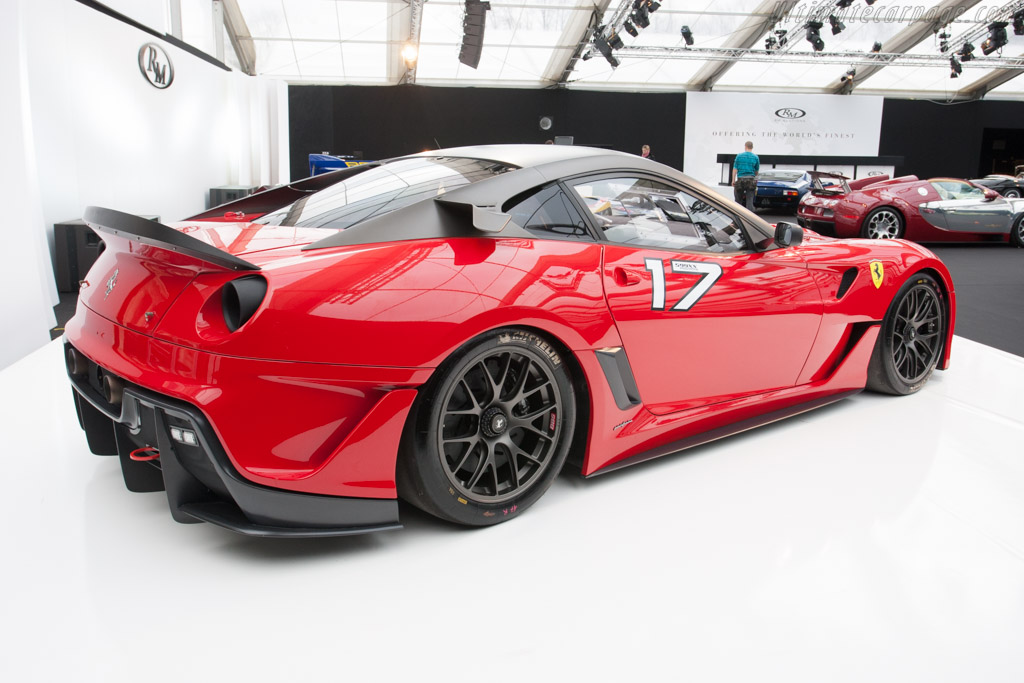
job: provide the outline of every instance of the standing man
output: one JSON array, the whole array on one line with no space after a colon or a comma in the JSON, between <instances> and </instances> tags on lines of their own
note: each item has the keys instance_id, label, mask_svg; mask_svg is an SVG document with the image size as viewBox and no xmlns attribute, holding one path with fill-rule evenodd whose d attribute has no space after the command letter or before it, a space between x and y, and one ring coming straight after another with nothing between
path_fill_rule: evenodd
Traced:
<instances>
[{"instance_id":1,"label":"standing man","mask_svg":"<svg viewBox=\"0 0 1024 683\"><path fill-rule=\"evenodd\" d=\"M759 157L752 152L753 146L752 141L747 141L744 146L746 150L735 157L733 168L733 174L734 196L737 203L744 204L748 210L753 211L757 185L756 177L759 172Z\"/></svg>"}]
</instances>

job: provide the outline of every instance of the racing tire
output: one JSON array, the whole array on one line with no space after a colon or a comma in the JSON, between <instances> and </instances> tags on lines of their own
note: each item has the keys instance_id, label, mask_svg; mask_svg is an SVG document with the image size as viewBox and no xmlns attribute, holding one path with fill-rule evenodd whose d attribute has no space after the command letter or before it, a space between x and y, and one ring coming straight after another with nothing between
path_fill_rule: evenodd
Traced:
<instances>
[{"instance_id":1,"label":"racing tire","mask_svg":"<svg viewBox=\"0 0 1024 683\"><path fill-rule=\"evenodd\" d=\"M913 394L922 388L933 372L945 350L948 327L946 296L933 276L921 273L910 277L896 294L882 322L878 338L868 366L867 388L877 392L895 395Z\"/></svg>"},{"instance_id":2,"label":"racing tire","mask_svg":"<svg viewBox=\"0 0 1024 683\"><path fill-rule=\"evenodd\" d=\"M905 228L904 218L899 211L892 207L881 207L870 212L862 223L861 237L871 239L897 239L903 237Z\"/></svg>"},{"instance_id":3,"label":"racing tire","mask_svg":"<svg viewBox=\"0 0 1024 683\"><path fill-rule=\"evenodd\" d=\"M444 520L468 526L486 526L506 521L522 513L545 493L559 473L567 457L575 430L576 400L566 361L550 341L530 331L505 327L490 332L469 343L444 362L418 394L404 432L396 471L399 496L409 503Z\"/></svg>"},{"instance_id":4,"label":"racing tire","mask_svg":"<svg viewBox=\"0 0 1024 683\"><path fill-rule=\"evenodd\" d=\"M1024 248L1024 214L1020 214L1014 223L1010 233L1010 243L1017 248Z\"/></svg>"},{"instance_id":5,"label":"racing tire","mask_svg":"<svg viewBox=\"0 0 1024 683\"><path fill-rule=\"evenodd\" d=\"M1003 193L1003 197L1008 199L1013 198L1021 198L1021 191L1017 189L1008 189Z\"/></svg>"}]
</instances>

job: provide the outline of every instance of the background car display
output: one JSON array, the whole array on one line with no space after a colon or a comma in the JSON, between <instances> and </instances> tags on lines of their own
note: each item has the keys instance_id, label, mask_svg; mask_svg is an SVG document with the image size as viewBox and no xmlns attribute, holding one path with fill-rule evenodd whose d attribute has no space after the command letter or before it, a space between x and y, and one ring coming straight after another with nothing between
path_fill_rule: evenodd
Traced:
<instances>
[{"instance_id":1,"label":"background car display","mask_svg":"<svg viewBox=\"0 0 1024 683\"><path fill-rule=\"evenodd\" d=\"M860 189L889 179L888 175L871 176L854 180L837 173L810 171L811 187L809 192L803 195L797 208L797 216L799 225L826 235L835 235L834 207L838 204L839 199L855 189Z\"/></svg>"},{"instance_id":2,"label":"background car display","mask_svg":"<svg viewBox=\"0 0 1024 683\"><path fill-rule=\"evenodd\" d=\"M1001 174L995 174L970 181L974 184L994 190L1006 198L1019 198L1024 197L1024 175L1020 176L1013 176Z\"/></svg>"},{"instance_id":3,"label":"background car display","mask_svg":"<svg viewBox=\"0 0 1024 683\"><path fill-rule=\"evenodd\" d=\"M835 234L840 237L862 237L874 239L904 238L917 241L1009 241L1016 246L1024 246L1024 200L1003 198L993 190L975 185L966 180L947 178L919 179L915 176L906 176L874 184L845 194L834 206Z\"/></svg>"},{"instance_id":4,"label":"background car display","mask_svg":"<svg viewBox=\"0 0 1024 683\"><path fill-rule=\"evenodd\" d=\"M221 206L171 227L108 209L90 208L85 217L108 245L82 285L77 313L65 328L66 359L81 424L94 454L117 455L129 490L164 491L177 522L207 521L246 534L268 536L330 536L394 528L399 524L397 496L445 520L480 527L513 518L538 500L568 460L586 477L677 451L835 401L865 387L891 394L911 394L948 364L956 301L948 270L928 249L904 242L852 242L821 238L784 223L774 227L671 168L631 155L578 147L531 145L448 149L373 163L314 177Z\"/></svg>"},{"instance_id":5,"label":"background car display","mask_svg":"<svg viewBox=\"0 0 1024 683\"><path fill-rule=\"evenodd\" d=\"M811 187L811 176L808 171L773 169L760 171L757 178L757 186L754 205L762 207L776 207L794 210L800 202L801 198L807 194Z\"/></svg>"}]
</instances>

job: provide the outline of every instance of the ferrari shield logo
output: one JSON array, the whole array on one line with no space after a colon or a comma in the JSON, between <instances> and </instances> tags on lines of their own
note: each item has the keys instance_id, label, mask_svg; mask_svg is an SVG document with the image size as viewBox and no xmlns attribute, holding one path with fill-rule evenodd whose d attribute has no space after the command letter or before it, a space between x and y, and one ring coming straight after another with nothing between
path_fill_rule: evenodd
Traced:
<instances>
[{"instance_id":1,"label":"ferrari shield logo","mask_svg":"<svg viewBox=\"0 0 1024 683\"><path fill-rule=\"evenodd\" d=\"M871 275L872 281L876 289L881 287L884 279L884 269L883 264L879 261L871 261L869 264L869 268Z\"/></svg>"}]
</instances>

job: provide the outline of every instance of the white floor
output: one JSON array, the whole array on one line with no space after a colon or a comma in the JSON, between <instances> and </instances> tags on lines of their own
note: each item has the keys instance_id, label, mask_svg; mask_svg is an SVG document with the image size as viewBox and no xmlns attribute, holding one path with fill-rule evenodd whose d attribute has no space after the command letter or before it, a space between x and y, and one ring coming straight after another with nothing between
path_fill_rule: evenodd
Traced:
<instances>
[{"instance_id":1,"label":"white floor","mask_svg":"<svg viewBox=\"0 0 1024 683\"><path fill-rule=\"evenodd\" d=\"M91 456L76 422L58 341L0 373L0 451L3 485L0 503L7 541L0 567L0 681L258 681L422 679L462 681L611 680L879 682L1022 681L1024 672L1024 359L957 338L950 372L938 373L919 395L901 399L864 394L815 412L676 456L587 481L564 475L534 509L512 523L474 532L455 529L403 508L405 530L368 536L315 541L251 540L208 525L178 525L171 520L163 494L133 494L124 489L116 459Z\"/></svg>"}]
</instances>

